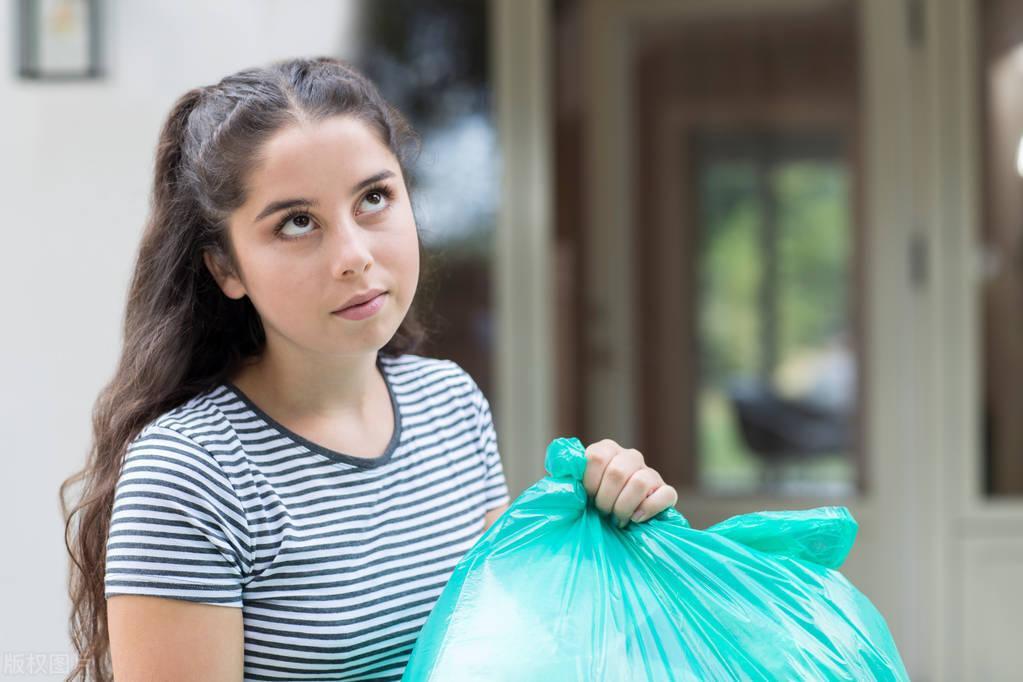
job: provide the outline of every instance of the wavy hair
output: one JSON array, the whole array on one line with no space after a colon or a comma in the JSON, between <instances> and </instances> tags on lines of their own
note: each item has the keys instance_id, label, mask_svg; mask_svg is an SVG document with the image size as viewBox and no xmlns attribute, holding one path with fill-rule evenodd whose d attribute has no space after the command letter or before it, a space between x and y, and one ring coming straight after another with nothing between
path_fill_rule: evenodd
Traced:
<instances>
[{"instance_id":1,"label":"wavy hair","mask_svg":"<svg viewBox=\"0 0 1023 682\"><path fill-rule=\"evenodd\" d=\"M231 74L215 84L189 90L176 101L162 127L157 145L149 214L130 281L123 324L123 346L112 380L100 391L92 412L92 442L84 467L61 484L59 494L70 564L68 587L71 600L70 635L79 658L66 680L112 680L104 585L106 548L117 480L129 444L148 422L230 377L243 361L265 348L265 331L248 296L234 301L223 294L203 261L204 251L233 272L238 267L227 234L227 216L246 200L244 181L260 148L273 134L289 124L341 115L356 116L373 130L396 157L411 197L412 166L420 151L420 140L403 116L383 99L375 85L349 63L331 57L284 60ZM417 296L401 325L380 353L395 356L415 350L430 333L417 314L422 296ZM430 268L420 238L421 280L430 279ZM73 507L67 502L71 486L82 485Z\"/></svg>"}]
</instances>

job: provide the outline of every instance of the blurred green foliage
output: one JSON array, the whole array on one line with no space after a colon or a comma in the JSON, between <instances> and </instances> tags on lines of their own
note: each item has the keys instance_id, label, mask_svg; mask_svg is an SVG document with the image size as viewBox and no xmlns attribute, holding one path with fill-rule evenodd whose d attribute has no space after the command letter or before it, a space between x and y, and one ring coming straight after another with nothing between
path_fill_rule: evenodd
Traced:
<instances>
[{"instance_id":1,"label":"blurred green foliage","mask_svg":"<svg viewBox=\"0 0 1023 682\"><path fill-rule=\"evenodd\" d=\"M783 159L769 165L755 163L753 159L727 158L703 164L698 175L700 233L697 248L699 345L701 384L697 401L701 479L717 488L747 488L756 484L760 465L744 445L724 390L731 378L756 376L763 360L765 324L761 293L766 273L761 232L765 215L775 215L776 235L775 329L778 367L811 355L848 332L851 326L850 265L854 262L848 172L840 159ZM851 482L851 463L843 453L837 453L802 468L813 479ZM774 204L765 208L765 199Z\"/></svg>"},{"instance_id":2,"label":"blurred green foliage","mask_svg":"<svg viewBox=\"0 0 1023 682\"><path fill-rule=\"evenodd\" d=\"M849 268L852 261L846 169L838 162L792 161L779 164L770 169L768 180L775 203L778 228L778 343L780 359L821 346L845 331L849 321ZM701 227L699 250L699 332L703 380L716 385L738 374L754 374L760 362L762 313L759 298L765 268L760 248L761 208L757 190L757 165L747 161L724 161L711 164L700 177Z\"/></svg>"}]
</instances>

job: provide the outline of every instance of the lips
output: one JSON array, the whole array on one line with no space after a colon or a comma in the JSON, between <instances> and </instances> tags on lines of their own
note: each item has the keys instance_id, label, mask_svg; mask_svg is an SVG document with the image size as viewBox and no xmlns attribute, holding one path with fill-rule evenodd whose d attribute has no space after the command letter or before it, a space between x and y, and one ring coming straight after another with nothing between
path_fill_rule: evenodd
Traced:
<instances>
[{"instance_id":1,"label":"lips","mask_svg":"<svg viewBox=\"0 0 1023 682\"><path fill-rule=\"evenodd\" d=\"M338 312L357 305L365 303L375 298L386 291L382 289L371 289L371 290L358 294L349 299L340 307L333 312Z\"/></svg>"}]
</instances>

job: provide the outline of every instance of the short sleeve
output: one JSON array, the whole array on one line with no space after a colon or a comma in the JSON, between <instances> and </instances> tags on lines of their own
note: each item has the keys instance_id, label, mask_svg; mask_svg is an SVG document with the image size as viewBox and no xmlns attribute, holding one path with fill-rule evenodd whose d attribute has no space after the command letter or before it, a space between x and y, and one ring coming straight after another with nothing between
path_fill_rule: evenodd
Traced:
<instances>
[{"instance_id":1,"label":"short sleeve","mask_svg":"<svg viewBox=\"0 0 1023 682\"><path fill-rule=\"evenodd\" d=\"M509 491L505 478L490 406L488 400L481 390L470 377L474 408L476 412L477 434L479 449L485 463L486 471L485 496L485 508L487 512L506 504L510 501Z\"/></svg>"},{"instance_id":2,"label":"short sleeve","mask_svg":"<svg viewBox=\"0 0 1023 682\"><path fill-rule=\"evenodd\" d=\"M214 457L191 439L172 429L154 425L144 430L129 446L117 483L106 550L105 579L105 597L122 594L158 596L241 608L243 579L247 574L251 549L244 511L229 479Z\"/></svg>"}]
</instances>

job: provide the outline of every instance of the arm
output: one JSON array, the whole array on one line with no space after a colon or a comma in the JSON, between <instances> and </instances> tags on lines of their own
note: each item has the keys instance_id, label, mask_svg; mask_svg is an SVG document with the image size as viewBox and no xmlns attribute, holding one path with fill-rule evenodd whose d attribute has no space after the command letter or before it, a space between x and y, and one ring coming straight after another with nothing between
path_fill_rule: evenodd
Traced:
<instances>
[{"instance_id":1,"label":"arm","mask_svg":"<svg viewBox=\"0 0 1023 682\"><path fill-rule=\"evenodd\" d=\"M501 506L490 510L485 513L484 533L493 524L502 513L508 509L509 505L506 503Z\"/></svg>"},{"instance_id":2,"label":"arm","mask_svg":"<svg viewBox=\"0 0 1023 682\"><path fill-rule=\"evenodd\" d=\"M497 438L489 402L472 377L453 361L449 361L463 376L469 389L472 409L475 413L477 446L485 466L484 479L485 497L484 502L485 516L483 532L487 531L490 527L509 507L509 493L497 444Z\"/></svg>"},{"instance_id":3,"label":"arm","mask_svg":"<svg viewBox=\"0 0 1023 682\"><path fill-rule=\"evenodd\" d=\"M135 595L115 595L107 598L107 619L114 679L118 682L141 680L156 682L170 682L180 680L219 682L243 679L244 638L242 609L153 596Z\"/></svg>"},{"instance_id":4,"label":"arm","mask_svg":"<svg viewBox=\"0 0 1023 682\"><path fill-rule=\"evenodd\" d=\"M244 508L216 458L184 434L160 425L143 431L129 447L117 485L107 544L105 568L106 622L109 631L111 660L116 682L189 680L241 682L244 668L243 581L248 568L251 543Z\"/></svg>"}]
</instances>

